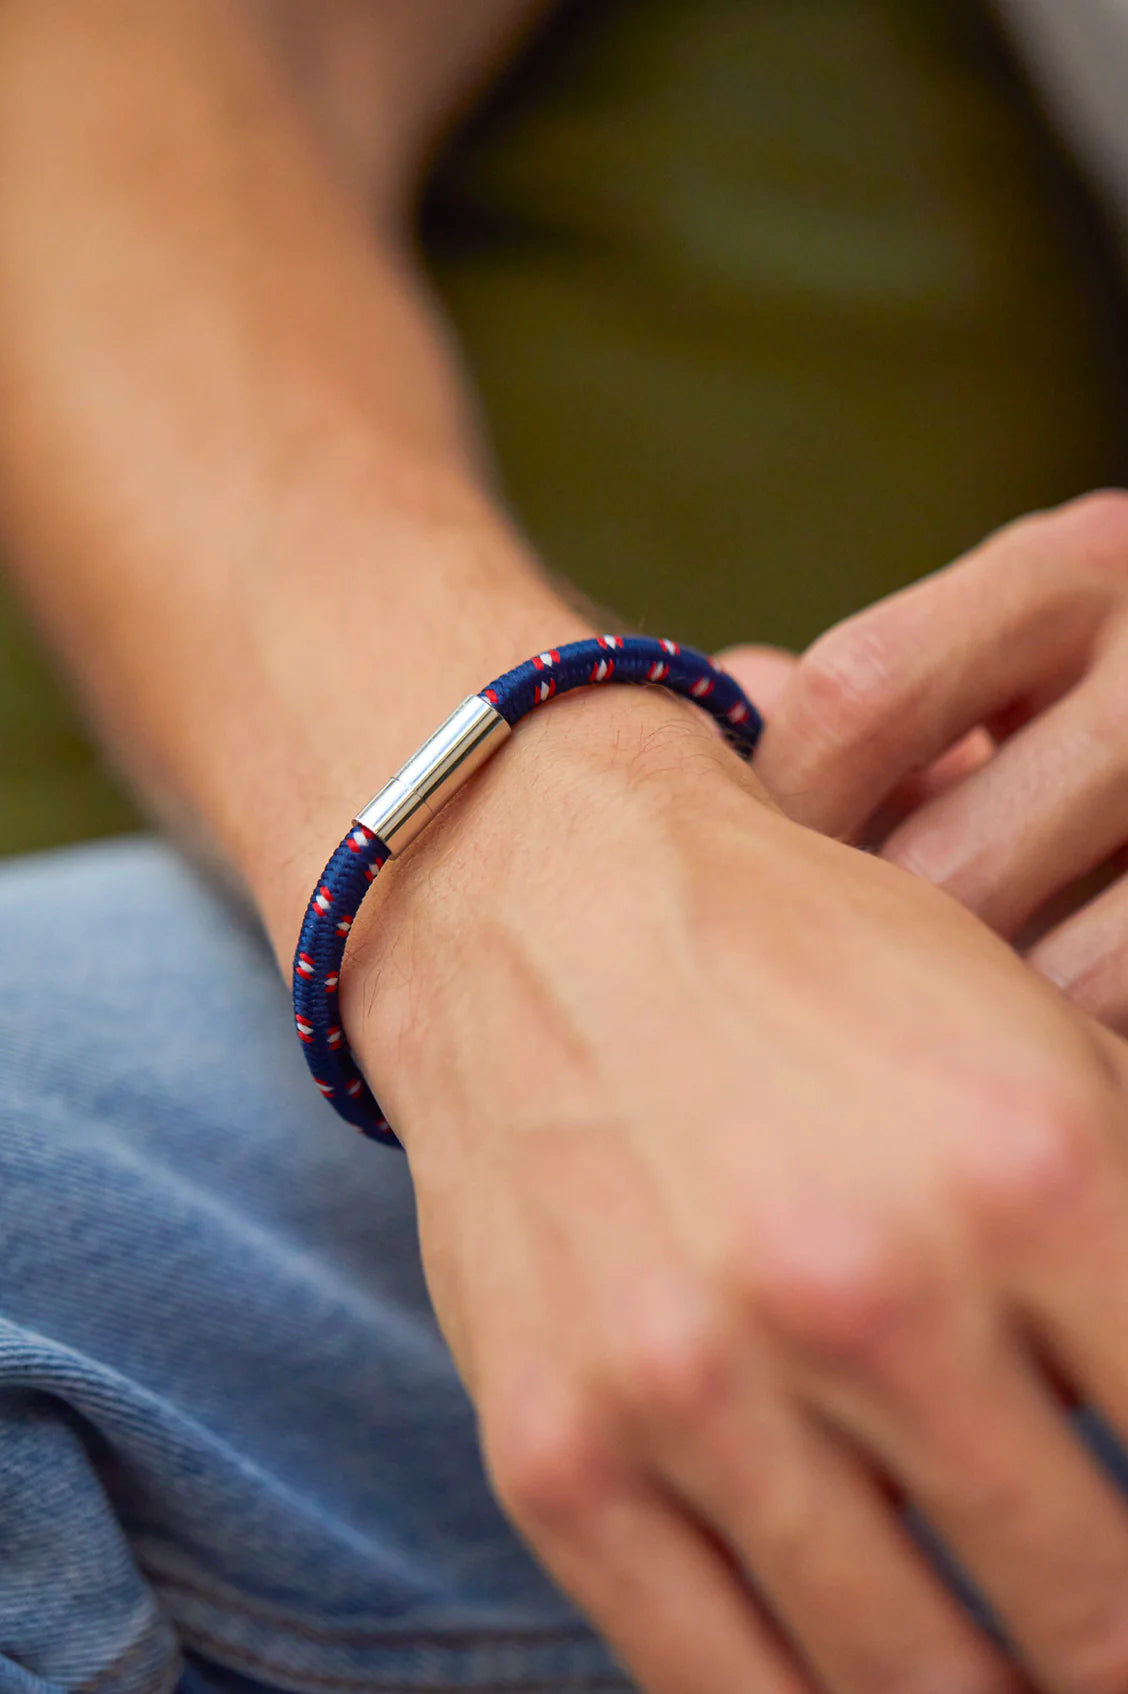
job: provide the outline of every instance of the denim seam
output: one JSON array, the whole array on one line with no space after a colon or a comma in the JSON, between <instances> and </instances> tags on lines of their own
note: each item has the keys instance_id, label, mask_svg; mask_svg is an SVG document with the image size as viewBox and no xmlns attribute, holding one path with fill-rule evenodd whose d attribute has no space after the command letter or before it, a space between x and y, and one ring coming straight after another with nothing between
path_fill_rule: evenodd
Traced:
<instances>
[{"instance_id":1,"label":"denim seam","mask_svg":"<svg viewBox=\"0 0 1128 1694\"><path fill-rule=\"evenodd\" d=\"M225 1660L237 1671L245 1668L266 1678L278 1675L292 1680L297 1674L303 1684L319 1688L358 1691L371 1690L373 1694L450 1694L453 1687L475 1688L479 1694L562 1694L625 1694L634 1686L625 1679L618 1681L602 1676L564 1676L547 1680L542 1675L537 1682L499 1683L495 1681L453 1682L451 1678L429 1683L375 1680L368 1674L357 1676L303 1671L296 1673L291 1665L265 1659L258 1654L198 1631L193 1631L189 1647L216 1654L214 1662L221 1667Z\"/></svg>"}]
</instances>

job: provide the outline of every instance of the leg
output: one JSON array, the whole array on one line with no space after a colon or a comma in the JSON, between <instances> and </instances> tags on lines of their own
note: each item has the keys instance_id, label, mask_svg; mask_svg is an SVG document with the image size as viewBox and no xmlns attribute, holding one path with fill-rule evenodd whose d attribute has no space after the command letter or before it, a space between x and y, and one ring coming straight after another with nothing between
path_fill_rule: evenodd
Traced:
<instances>
[{"instance_id":1,"label":"leg","mask_svg":"<svg viewBox=\"0 0 1128 1694\"><path fill-rule=\"evenodd\" d=\"M5 1240L0 1302L0 1526L0 1692L87 1686L147 1694L175 1678L178 1644L255 1678L293 1688L623 1685L603 1649L526 1554L491 1501L478 1458L473 1416L430 1312L417 1254L409 1171L401 1155L362 1143L312 1093L292 1036L286 994L265 944L166 848L141 839L10 862L0 874L7 991L0 1000L0 1226Z\"/></svg>"}]
</instances>

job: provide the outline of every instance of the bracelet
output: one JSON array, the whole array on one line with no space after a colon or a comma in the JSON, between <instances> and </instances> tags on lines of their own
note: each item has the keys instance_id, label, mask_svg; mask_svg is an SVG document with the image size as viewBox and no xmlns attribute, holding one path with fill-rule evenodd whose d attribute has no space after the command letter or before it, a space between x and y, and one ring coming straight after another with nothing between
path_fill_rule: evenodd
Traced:
<instances>
[{"instance_id":1,"label":"bracelet","mask_svg":"<svg viewBox=\"0 0 1128 1694\"><path fill-rule=\"evenodd\" d=\"M524 662L463 702L356 817L323 871L309 903L292 967L295 1026L316 1085L341 1116L370 1138L394 1146L401 1146L352 1055L336 1011L341 963L357 909L380 869L418 834L462 784L493 754L520 719L551 698L576 688L610 682L656 684L694 701L714 716L732 747L745 759L752 757L763 721L736 681L699 652L671 641L632 636L604 635L545 651Z\"/></svg>"}]
</instances>

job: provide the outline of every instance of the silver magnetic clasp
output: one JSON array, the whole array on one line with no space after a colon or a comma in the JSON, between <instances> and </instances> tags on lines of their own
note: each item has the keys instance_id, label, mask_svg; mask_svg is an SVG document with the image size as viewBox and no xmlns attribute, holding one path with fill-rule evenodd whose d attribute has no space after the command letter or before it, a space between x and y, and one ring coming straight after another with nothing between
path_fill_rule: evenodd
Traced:
<instances>
[{"instance_id":1,"label":"silver magnetic clasp","mask_svg":"<svg viewBox=\"0 0 1128 1694\"><path fill-rule=\"evenodd\" d=\"M495 708L479 694L466 698L459 706L367 804L354 820L376 834L394 856L416 837L460 787L494 753L511 731L511 727Z\"/></svg>"}]
</instances>

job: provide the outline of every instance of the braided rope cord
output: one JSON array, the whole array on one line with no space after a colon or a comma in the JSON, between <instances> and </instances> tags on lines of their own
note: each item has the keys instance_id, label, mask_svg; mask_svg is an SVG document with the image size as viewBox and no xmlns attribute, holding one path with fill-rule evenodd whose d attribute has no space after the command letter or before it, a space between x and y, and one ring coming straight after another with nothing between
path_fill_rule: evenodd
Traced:
<instances>
[{"instance_id":1,"label":"braided rope cord","mask_svg":"<svg viewBox=\"0 0 1128 1694\"><path fill-rule=\"evenodd\" d=\"M297 945L293 969L293 1006L297 1032L316 1086L343 1118L371 1139L396 1147L401 1145L353 1057L337 1011L340 973L349 933L360 903L390 855L388 848L367 826L355 822L328 861L310 900ZM614 682L659 685L694 701L715 718L728 741L745 760L753 755L763 720L735 680L698 651L670 641L634 636L602 635L548 650L518 665L481 690L481 694L511 726L546 701L577 688Z\"/></svg>"}]
</instances>

